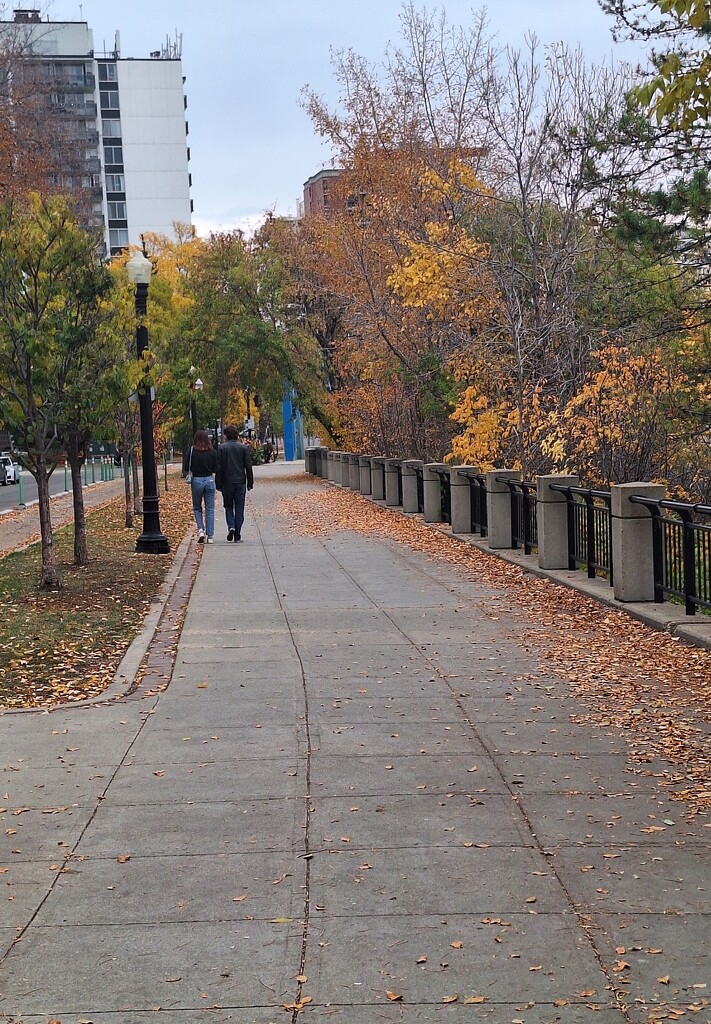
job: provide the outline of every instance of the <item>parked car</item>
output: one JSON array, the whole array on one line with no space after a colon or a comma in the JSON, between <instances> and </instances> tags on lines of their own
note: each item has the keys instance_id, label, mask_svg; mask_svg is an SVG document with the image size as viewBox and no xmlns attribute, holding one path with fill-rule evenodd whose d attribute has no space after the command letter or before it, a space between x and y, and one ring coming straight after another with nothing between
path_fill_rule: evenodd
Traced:
<instances>
[{"instance_id":1,"label":"parked car","mask_svg":"<svg viewBox=\"0 0 711 1024\"><path fill-rule=\"evenodd\" d=\"M21 469L19 465L11 455L7 453L0 454L0 483L4 486L10 483L19 483Z\"/></svg>"}]
</instances>

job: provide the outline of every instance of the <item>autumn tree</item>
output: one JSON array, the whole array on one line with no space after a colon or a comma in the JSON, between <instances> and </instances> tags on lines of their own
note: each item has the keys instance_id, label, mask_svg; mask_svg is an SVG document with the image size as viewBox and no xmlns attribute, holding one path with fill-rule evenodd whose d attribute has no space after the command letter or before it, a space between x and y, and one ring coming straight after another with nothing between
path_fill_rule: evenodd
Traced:
<instances>
[{"instance_id":1,"label":"autumn tree","mask_svg":"<svg viewBox=\"0 0 711 1024\"><path fill-rule=\"evenodd\" d=\"M0 395L2 418L25 453L25 463L37 482L42 550L41 586L58 587L60 583L53 546L48 481L61 453L61 424L76 417L67 406L79 402L93 402L89 389L81 396L72 390L72 380L89 348L94 345L101 314L100 303L110 288L110 277L100 259L98 242L79 228L65 201L57 197L45 199L32 192L25 202L11 201L0 205Z\"/></svg>"},{"instance_id":2,"label":"autumn tree","mask_svg":"<svg viewBox=\"0 0 711 1024\"><path fill-rule=\"evenodd\" d=\"M304 261L313 291L329 298L327 308L338 309L338 336L331 341L330 362L339 385L332 398L343 437L350 444L389 453L441 455L448 447L451 428L447 421L457 391L452 369L458 352L467 344L472 325L466 316L452 316L454 285L449 294L444 286L447 262L468 278L470 314L478 296L482 318L491 296L474 242L462 233L461 178L476 179L476 170L485 149L484 125L480 118L482 73L487 54L482 17L467 31L450 26L444 13L419 13L409 4L401 15L403 43L376 67L349 51L335 55L335 72L342 89L339 110L329 110L319 97L307 91L304 101L318 132L332 143L341 172L332 192L328 217L307 217L302 230ZM435 276L426 283L428 258Z\"/></svg>"}]
</instances>

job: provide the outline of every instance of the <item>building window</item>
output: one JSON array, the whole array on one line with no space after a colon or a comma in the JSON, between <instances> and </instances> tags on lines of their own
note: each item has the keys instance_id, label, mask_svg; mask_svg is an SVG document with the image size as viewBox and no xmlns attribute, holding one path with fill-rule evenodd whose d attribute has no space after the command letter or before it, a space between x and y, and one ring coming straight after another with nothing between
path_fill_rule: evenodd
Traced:
<instances>
[{"instance_id":1,"label":"building window","mask_svg":"<svg viewBox=\"0 0 711 1024\"><path fill-rule=\"evenodd\" d=\"M99 64L99 82L117 82L117 68L115 64Z\"/></svg>"},{"instance_id":2,"label":"building window","mask_svg":"<svg viewBox=\"0 0 711 1024\"><path fill-rule=\"evenodd\" d=\"M128 245L128 228L111 228L109 231L109 243L112 250L129 246Z\"/></svg>"},{"instance_id":3,"label":"building window","mask_svg":"<svg viewBox=\"0 0 711 1024\"><path fill-rule=\"evenodd\" d=\"M102 110L119 110L119 93L116 91L106 91L102 90L100 93L100 103Z\"/></svg>"},{"instance_id":4,"label":"building window","mask_svg":"<svg viewBox=\"0 0 711 1024\"><path fill-rule=\"evenodd\" d=\"M123 174L106 174L106 188L107 192L125 192L125 179Z\"/></svg>"},{"instance_id":5,"label":"building window","mask_svg":"<svg viewBox=\"0 0 711 1024\"><path fill-rule=\"evenodd\" d=\"M107 203L108 217L109 220L126 220L126 202L117 202L113 201Z\"/></svg>"},{"instance_id":6,"label":"building window","mask_svg":"<svg viewBox=\"0 0 711 1024\"><path fill-rule=\"evenodd\" d=\"M118 146L104 145L104 160L106 165L119 165L123 164L123 154L122 147Z\"/></svg>"},{"instance_id":7,"label":"building window","mask_svg":"<svg viewBox=\"0 0 711 1024\"><path fill-rule=\"evenodd\" d=\"M102 134L104 138L121 138L121 122L117 119L102 119Z\"/></svg>"}]
</instances>

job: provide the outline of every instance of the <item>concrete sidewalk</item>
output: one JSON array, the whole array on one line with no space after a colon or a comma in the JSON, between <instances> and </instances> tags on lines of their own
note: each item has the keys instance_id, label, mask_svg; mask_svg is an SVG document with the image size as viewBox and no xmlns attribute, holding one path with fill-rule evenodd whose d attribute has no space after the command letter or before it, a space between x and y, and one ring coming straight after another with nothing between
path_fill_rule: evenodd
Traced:
<instances>
[{"instance_id":1,"label":"concrete sidewalk","mask_svg":"<svg viewBox=\"0 0 711 1024\"><path fill-rule=\"evenodd\" d=\"M296 477L302 466L258 466L241 546L218 541L204 549L169 687L159 695L74 709L0 716L0 871L0 1020L106 1024L315 1021L377 1024L381 1021L604 1024L673 1020L711 1021L711 831L702 815L689 822L649 773L631 772L624 738L616 731L571 723L579 708L566 681L535 672L534 658L515 642L521 623L492 604L493 592L403 545L348 531L320 537L296 535L278 505L280 498L325 486Z\"/></svg>"}]
</instances>

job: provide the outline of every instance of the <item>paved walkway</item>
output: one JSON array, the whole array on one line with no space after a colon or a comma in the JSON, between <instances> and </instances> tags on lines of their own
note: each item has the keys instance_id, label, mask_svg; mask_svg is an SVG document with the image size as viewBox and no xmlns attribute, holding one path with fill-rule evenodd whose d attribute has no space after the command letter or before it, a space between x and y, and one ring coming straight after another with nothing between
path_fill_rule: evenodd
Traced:
<instances>
[{"instance_id":1,"label":"paved walkway","mask_svg":"<svg viewBox=\"0 0 711 1024\"><path fill-rule=\"evenodd\" d=\"M649 774L630 772L625 738L615 731L570 722L580 707L555 671L532 672L532 655L514 642L521 625L488 588L400 543L345 530L322 536L298 536L280 501L323 485L298 479L292 466L259 467L241 546L219 541L203 551L169 687L144 698L55 711L0 716L0 886L0 1019L28 1024L154 1024L309 1022L376 1024L383 1021L602 1024L673 1020L711 1021L711 834L705 817L686 818Z\"/></svg>"}]
</instances>

